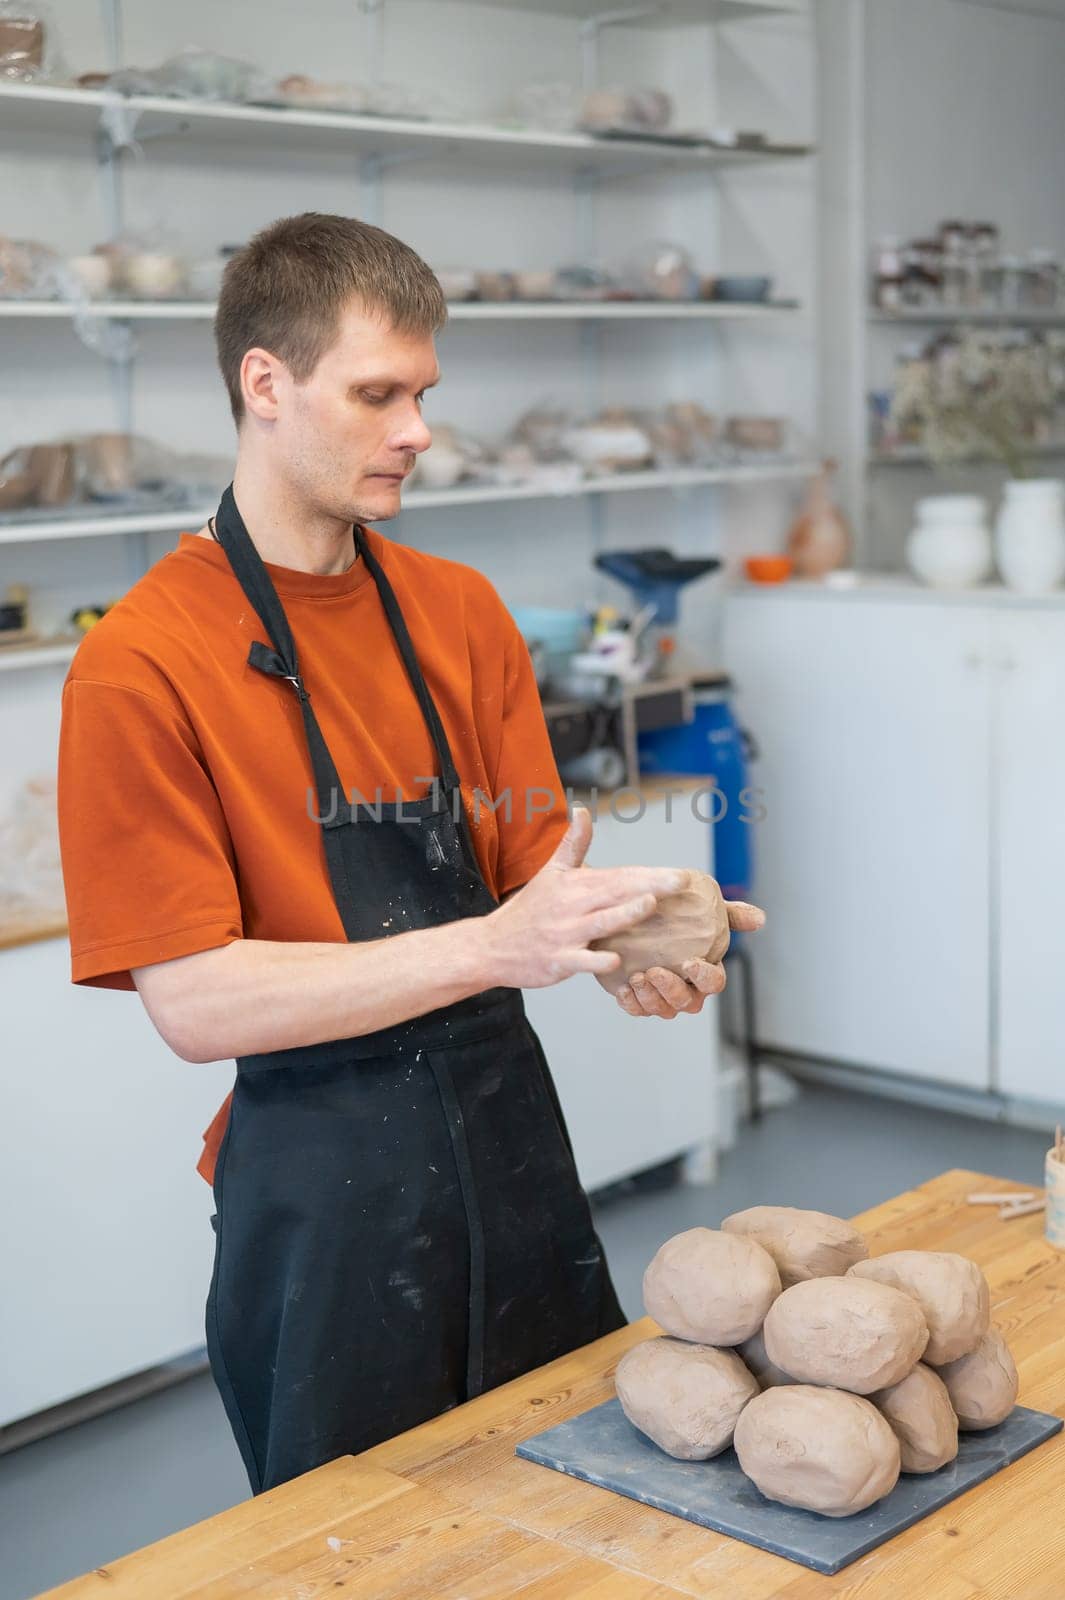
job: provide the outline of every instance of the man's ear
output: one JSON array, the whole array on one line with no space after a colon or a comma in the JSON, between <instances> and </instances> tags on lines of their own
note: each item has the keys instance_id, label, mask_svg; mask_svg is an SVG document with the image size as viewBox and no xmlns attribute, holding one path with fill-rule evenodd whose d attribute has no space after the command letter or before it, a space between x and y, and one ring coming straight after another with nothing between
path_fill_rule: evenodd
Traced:
<instances>
[{"instance_id":1,"label":"man's ear","mask_svg":"<svg viewBox=\"0 0 1065 1600\"><path fill-rule=\"evenodd\" d=\"M245 412L261 421L272 422L277 418L279 403L279 390L284 380L286 369L278 357L261 347L254 347L245 353L240 370L241 384Z\"/></svg>"}]
</instances>

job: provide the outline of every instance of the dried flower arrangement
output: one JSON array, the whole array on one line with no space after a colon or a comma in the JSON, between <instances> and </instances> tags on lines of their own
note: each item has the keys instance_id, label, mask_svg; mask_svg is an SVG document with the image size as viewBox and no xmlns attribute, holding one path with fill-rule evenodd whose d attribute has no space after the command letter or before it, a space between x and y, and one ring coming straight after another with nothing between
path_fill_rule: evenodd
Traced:
<instances>
[{"instance_id":1,"label":"dried flower arrangement","mask_svg":"<svg viewBox=\"0 0 1065 1600\"><path fill-rule=\"evenodd\" d=\"M1059 432L1065 395L1065 349L1058 342L1008 331L1001 333L968 331L938 339L921 354L899 364L892 403L892 421L902 436L917 440L936 464L944 464L971 458L1000 460L1014 478L1027 477L1033 452Z\"/></svg>"}]
</instances>

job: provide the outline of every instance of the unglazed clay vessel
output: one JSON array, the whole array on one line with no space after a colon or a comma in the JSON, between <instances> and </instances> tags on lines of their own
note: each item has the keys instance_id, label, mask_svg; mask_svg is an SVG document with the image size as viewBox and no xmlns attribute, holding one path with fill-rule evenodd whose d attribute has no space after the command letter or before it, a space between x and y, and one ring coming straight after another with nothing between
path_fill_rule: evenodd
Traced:
<instances>
[{"instance_id":1,"label":"unglazed clay vessel","mask_svg":"<svg viewBox=\"0 0 1065 1600\"><path fill-rule=\"evenodd\" d=\"M855 1264L848 1275L876 1280L910 1294L920 1305L929 1329L929 1340L923 1359L932 1366L944 1365L973 1350L989 1326L990 1296L987 1281L976 1263L954 1252L898 1251Z\"/></svg>"},{"instance_id":2,"label":"unglazed clay vessel","mask_svg":"<svg viewBox=\"0 0 1065 1600\"><path fill-rule=\"evenodd\" d=\"M669 1455L683 1460L705 1460L725 1450L732 1441L735 1424L745 1405L758 1393L758 1383L736 1353L671 1338L656 1338L634 1347L620 1360L616 1375L617 1395L628 1420Z\"/></svg>"},{"instance_id":3,"label":"unglazed clay vessel","mask_svg":"<svg viewBox=\"0 0 1065 1600\"><path fill-rule=\"evenodd\" d=\"M771 1257L755 1241L705 1228L693 1228L670 1238L658 1251L644 1273L643 1294L646 1311L668 1334L697 1343L718 1346L737 1346L757 1332L780 1289L779 1273Z\"/></svg>"},{"instance_id":4,"label":"unglazed clay vessel","mask_svg":"<svg viewBox=\"0 0 1065 1600\"><path fill-rule=\"evenodd\" d=\"M688 886L677 893L660 897L655 911L641 923L628 930L591 943L590 948L610 950L621 955L621 966L610 973L596 975L599 983L612 994L628 983L633 974L646 971L649 967L662 967L683 977L682 964L691 959L701 959L717 964L728 950L730 936L727 911L718 883L709 875L692 871Z\"/></svg>"},{"instance_id":5,"label":"unglazed clay vessel","mask_svg":"<svg viewBox=\"0 0 1065 1600\"><path fill-rule=\"evenodd\" d=\"M933 1472L955 1459L958 1449L958 1421L947 1390L940 1376L923 1363L919 1363L912 1372L898 1383L873 1394L871 1398L900 1440L901 1470L905 1473L920 1474Z\"/></svg>"},{"instance_id":6,"label":"unglazed clay vessel","mask_svg":"<svg viewBox=\"0 0 1065 1600\"><path fill-rule=\"evenodd\" d=\"M761 1330L739 1346L737 1352L745 1364L758 1381L761 1390L784 1384L794 1384L795 1380L770 1360L766 1351L763 1332Z\"/></svg>"},{"instance_id":7,"label":"unglazed clay vessel","mask_svg":"<svg viewBox=\"0 0 1065 1600\"><path fill-rule=\"evenodd\" d=\"M910 1372L921 1357L928 1339L928 1329L916 1299L888 1285L850 1276L812 1279L787 1288L771 1306L764 1323L765 1348L771 1361L801 1383L826 1385L865 1395L898 1382Z\"/></svg>"},{"instance_id":8,"label":"unglazed clay vessel","mask_svg":"<svg viewBox=\"0 0 1065 1600\"><path fill-rule=\"evenodd\" d=\"M973 1351L940 1368L939 1374L945 1385L962 1431L979 1431L996 1425L1008 1416L1016 1403L1019 1381L1015 1362L1000 1332L992 1326L983 1336Z\"/></svg>"},{"instance_id":9,"label":"unglazed clay vessel","mask_svg":"<svg viewBox=\"0 0 1065 1600\"><path fill-rule=\"evenodd\" d=\"M894 1432L871 1402L838 1390L797 1385L770 1389L749 1402L736 1425L734 1443L740 1466L766 1498L834 1517L850 1516L879 1500L896 1485L900 1469L900 1448Z\"/></svg>"},{"instance_id":10,"label":"unglazed clay vessel","mask_svg":"<svg viewBox=\"0 0 1065 1600\"><path fill-rule=\"evenodd\" d=\"M722 1230L752 1237L774 1257L784 1288L813 1278L844 1275L850 1266L868 1257L868 1248L863 1237L849 1222L822 1212L781 1206L755 1206L725 1218L721 1224Z\"/></svg>"}]
</instances>

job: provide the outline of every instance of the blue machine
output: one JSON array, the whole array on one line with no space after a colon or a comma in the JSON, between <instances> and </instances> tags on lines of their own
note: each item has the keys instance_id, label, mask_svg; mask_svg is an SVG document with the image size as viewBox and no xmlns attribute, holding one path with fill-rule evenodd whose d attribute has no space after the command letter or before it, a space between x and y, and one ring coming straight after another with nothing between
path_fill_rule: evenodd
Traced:
<instances>
[{"instance_id":1,"label":"blue machine","mask_svg":"<svg viewBox=\"0 0 1065 1600\"><path fill-rule=\"evenodd\" d=\"M750 740L736 721L728 700L729 679L693 680L694 720L688 724L640 733L638 743L641 770L650 774L703 774L713 778L720 797L714 808L714 873L727 899L749 899L753 882L752 807L748 802Z\"/></svg>"}]
</instances>

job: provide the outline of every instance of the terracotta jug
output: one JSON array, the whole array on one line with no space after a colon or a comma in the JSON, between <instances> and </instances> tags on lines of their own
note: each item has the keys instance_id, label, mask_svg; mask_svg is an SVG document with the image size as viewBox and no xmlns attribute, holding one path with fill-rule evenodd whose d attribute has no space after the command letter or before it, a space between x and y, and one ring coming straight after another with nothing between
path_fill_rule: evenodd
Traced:
<instances>
[{"instance_id":1,"label":"terracotta jug","mask_svg":"<svg viewBox=\"0 0 1065 1600\"><path fill-rule=\"evenodd\" d=\"M810 483L804 504L788 535L787 547L797 577L820 578L849 561L851 549L851 537L848 522L832 499L831 479L836 467L835 461L825 461L820 472Z\"/></svg>"}]
</instances>

